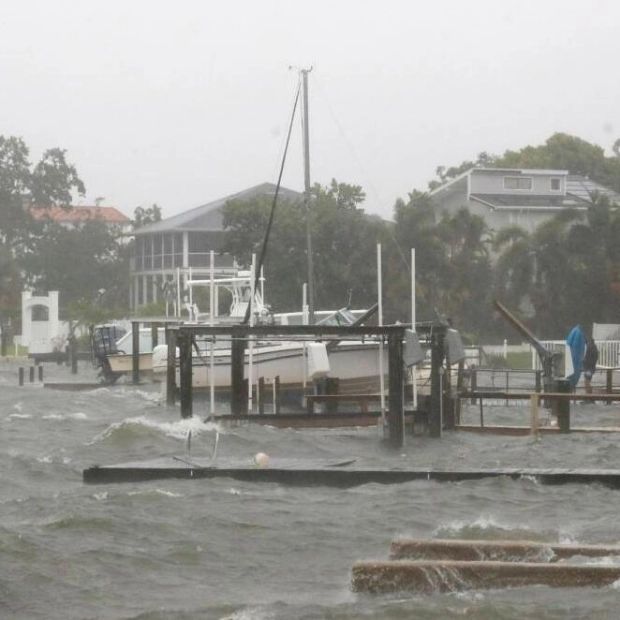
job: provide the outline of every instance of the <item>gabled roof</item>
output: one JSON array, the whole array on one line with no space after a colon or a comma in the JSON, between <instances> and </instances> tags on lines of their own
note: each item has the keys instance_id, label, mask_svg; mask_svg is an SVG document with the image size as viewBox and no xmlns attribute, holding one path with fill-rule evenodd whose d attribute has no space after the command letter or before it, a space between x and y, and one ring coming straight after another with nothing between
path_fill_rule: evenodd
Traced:
<instances>
[{"instance_id":1,"label":"gabled roof","mask_svg":"<svg viewBox=\"0 0 620 620\"><path fill-rule=\"evenodd\" d=\"M229 200L247 200L258 197L266 196L271 197L275 196L276 185L271 183L264 183L231 195L194 208L179 214L145 226L134 232L135 235L140 235L176 231L222 231L222 218L221 209ZM280 186L278 196L283 199L298 200L302 198L303 194Z\"/></svg>"},{"instance_id":2,"label":"gabled roof","mask_svg":"<svg viewBox=\"0 0 620 620\"><path fill-rule=\"evenodd\" d=\"M77 205L69 208L65 208L56 206L48 208L31 207L30 212L34 219L41 220L47 218L59 223L67 223L76 224L91 220L97 220L106 222L112 224L118 224L122 225L130 223L130 219L114 207L90 206Z\"/></svg>"}]
</instances>

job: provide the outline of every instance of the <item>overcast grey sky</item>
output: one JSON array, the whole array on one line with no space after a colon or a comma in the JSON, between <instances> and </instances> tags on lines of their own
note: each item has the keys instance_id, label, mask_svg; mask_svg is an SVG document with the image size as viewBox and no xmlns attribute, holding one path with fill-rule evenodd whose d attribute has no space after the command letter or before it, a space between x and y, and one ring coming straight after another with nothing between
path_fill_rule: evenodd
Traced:
<instances>
[{"instance_id":1,"label":"overcast grey sky","mask_svg":"<svg viewBox=\"0 0 620 620\"><path fill-rule=\"evenodd\" d=\"M314 66L310 78L311 181L327 184L331 180L361 185L367 193L366 210L390 218L395 200L413 189L424 189L439 165L455 165L485 150L494 154L542 142L556 131L571 133L608 149L620 135L620 34L620 3L615 0L523 0L516 2L493 0L322 0L302 1L250 0L192 1L140 0L5 0L0 32L2 134L23 136L36 160L45 148L64 147L87 187L86 205L100 196L130 216L136 206L160 205L166 217L266 181L276 181L298 76L288 66ZM283 181L287 187L302 190L301 128L297 123Z\"/></svg>"}]
</instances>

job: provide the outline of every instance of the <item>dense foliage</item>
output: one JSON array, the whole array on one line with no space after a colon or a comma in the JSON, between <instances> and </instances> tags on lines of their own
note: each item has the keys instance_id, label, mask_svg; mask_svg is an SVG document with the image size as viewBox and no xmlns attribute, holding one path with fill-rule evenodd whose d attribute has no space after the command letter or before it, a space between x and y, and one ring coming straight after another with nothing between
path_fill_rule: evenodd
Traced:
<instances>
[{"instance_id":1,"label":"dense foliage","mask_svg":"<svg viewBox=\"0 0 620 620\"><path fill-rule=\"evenodd\" d=\"M128 262L127 247L119 237L120 231L99 220L90 220L69 228L62 226L47 215L52 207L70 210L75 196L84 194L84 186L74 166L67 161L65 151L57 148L46 151L39 162L33 165L30 161L28 147L21 138L0 136L0 323L18 322L21 306L21 291L26 288L37 291L60 290L61 316L67 319L89 321L112 316L119 308L126 309L128 282Z\"/></svg>"},{"instance_id":2,"label":"dense foliage","mask_svg":"<svg viewBox=\"0 0 620 620\"><path fill-rule=\"evenodd\" d=\"M439 216L429 193L414 191L394 205L393 222L382 222L363 213L364 195L360 187L334 182L328 187L314 186L309 211L299 203L279 203L265 266L269 296L274 306L280 309L300 309L302 283L307 281L305 222L310 222L316 284L316 308L333 308L346 304L351 291L353 307L369 306L377 300L376 245L382 243L384 321L411 321L411 248L415 248L417 321L449 317L470 340L516 337L516 333L493 313L493 299L499 299L543 338L563 338L577 322L589 327L594 322L620 322L620 211L603 196L594 196L586 214L566 209L531 233L516 227L502 229L492 237L483 218L470 213L465 207L455 214ZM542 146L507 152L498 157L483 153L476 159L451 168L439 167L432 189L475 166L564 169L587 176L620 192L620 158L617 153L608 157L601 148L566 134L555 134ZM259 253L269 216L271 202L230 203L224 210L224 224L227 231L225 247L248 265L252 252Z\"/></svg>"},{"instance_id":3,"label":"dense foliage","mask_svg":"<svg viewBox=\"0 0 620 620\"><path fill-rule=\"evenodd\" d=\"M316 308L367 307L377 302L377 245L381 243L384 321L411 321L411 248L415 248L417 321L449 316L464 335L475 341L517 336L508 325L494 315L492 301L498 298L543 338L562 338L577 322L589 327L593 322L620 323L620 210L604 196L594 196L586 213L566 209L531 232L511 226L491 235L483 219L464 208L452 215L439 215L429 193L413 191L395 204L391 223L363 212L365 195L361 187L333 181L327 186L314 185L308 202L278 200L264 263L268 304L281 311L301 309L303 284L308 282L307 237L311 238ZM122 241L118 231L95 219L68 229L45 217L32 218L31 206L44 210L54 206L70 209L73 196L84 192L83 183L61 149L49 149L34 166L29 159L29 150L20 138L0 136L0 320L19 316L21 291L26 287L61 291L61 311L66 318L96 321L127 313L130 245ZM476 166L564 169L585 175L620 193L620 141L608 157L601 148L566 134L555 134L544 144L494 156L484 152L475 159L450 168L439 167L431 189ZM247 201L231 201L223 208L224 237L222 250L234 254L240 264L250 265L252 253L260 256L272 211L271 197ZM134 211L134 225L141 226L161 219L161 209L154 205Z\"/></svg>"}]
</instances>

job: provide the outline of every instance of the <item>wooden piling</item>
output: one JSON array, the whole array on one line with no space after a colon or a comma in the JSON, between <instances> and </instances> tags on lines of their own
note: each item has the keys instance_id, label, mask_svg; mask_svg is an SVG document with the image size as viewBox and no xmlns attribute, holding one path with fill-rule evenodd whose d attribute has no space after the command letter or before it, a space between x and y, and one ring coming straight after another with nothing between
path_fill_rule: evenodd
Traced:
<instances>
[{"instance_id":1,"label":"wooden piling","mask_svg":"<svg viewBox=\"0 0 620 620\"><path fill-rule=\"evenodd\" d=\"M158 331L159 323L153 323L151 326L151 337L152 349L154 349L157 345L158 347Z\"/></svg>"},{"instance_id":2,"label":"wooden piling","mask_svg":"<svg viewBox=\"0 0 620 620\"><path fill-rule=\"evenodd\" d=\"M265 398L266 394L265 385L265 381L264 377L259 377L258 382L258 392L257 396L258 404L258 411L259 415L264 415L265 411Z\"/></svg>"},{"instance_id":3,"label":"wooden piling","mask_svg":"<svg viewBox=\"0 0 620 620\"><path fill-rule=\"evenodd\" d=\"M77 374L78 370L78 363L77 344L75 338L72 338L70 346L70 358L71 374Z\"/></svg>"},{"instance_id":4,"label":"wooden piling","mask_svg":"<svg viewBox=\"0 0 620 620\"><path fill-rule=\"evenodd\" d=\"M558 426L561 433L570 433L570 400L567 398L560 398L554 400L552 404L553 413L557 416ZM557 380L556 382L555 389L556 393L566 394L571 392L571 385L569 381L565 380Z\"/></svg>"},{"instance_id":5,"label":"wooden piling","mask_svg":"<svg viewBox=\"0 0 620 620\"><path fill-rule=\"evenodd\" d=\"M177 337L177 331L166 329L167 353L166 395L166 404L169 406L174 406L175 402L176 388L176 359Z\"/></svg>"},{"instance_id":6,"label":"wooden piling","mask_svg":"<svg viewBox=\"0 0 620 620\"><path fill-rule=\"evenodd\" d=\"M40 365L38 367L38 378L39 382L43 382L43 367L44 366Z\"/></svg>"},{"instance_id":7,"label":"wooden piling","mask_svg":"<svg viewBox=\"0 0 620 620\"><path fill-rule=\"evenodd\" d=\"M192 417L193 413L192 386L192 342L193 338L191 334L180 331L177 336L180 355L180 396L181 418L187 418Z\"/></svg>"},{"instance_id":8,"label":"wooden piling","mask_svg":"<svg viewBox=\"0 0 620 620\"><path fill-rule=\"evenodd\" d=\"M24 384L24 368L22 367L20 367L18 371L18 382L19 386L23 386Z\"/></svg>"},{"instance_id":9,"label":"wooden piling","mask_svg":"<svg viewBox=\"0 0 620 620\"><path fill-rule=\"evenodd\" d=\"M274 378L275 384L275 413L280 415L281 411L281 395L280 380L280 376L278 375Z\"/></svg>"},{"instance_id":10,"label":"wooden piling","mask_svg":"<svg viewBox=\"0 0 620 620\"><path fill-rule=\"evenodd\" d=\"M442 383L441 379L442 371L442 364L445 356L444 345L444 330L436 329L431 336L431 393L429 419L429 436L436 438L441 437L442 427Z\"/></svg>"},{"instance_id":11,"label":"wooden piling","mask_svg":"<svg viewBox=\"0 0 620 620\"><path fill-rule=\"evenodd\" d=\"M530 399L531 425L531 434L537 437L539 434L539 398L538 394L531 394Z\"/></svg>"},{"instance_id":12,"label":"wooden piling","mask_svg":"<svg viewBox=\"0 0 620 620\"><path fill-rule=\"evenodd\" d=\"M139 347L140 340L139 335L140 337L139 330L140 324L136 321L132 321L132 381L133 385L139 385L139 355L140 345Z\"/></svg>"},{"instance_id":13,"label":"wooden piling","mask_svg":"<svg viewBox=\"0 0 620 620\"><path fill-rule=\"evenodd\" d=\"M30 383L33 383L35 379L35 370L34 366L30 366L29 369L29 379Z\"/></svg>"},{"instance_id":14,"label":"wooden piling","mask_svg":"<svg viewBox=\"0 0 620 620\"><path fill-rule=\"evenodd\" d=\"M242 415L247 413L247 388L244 388L244 367L245 347L246 343L244 337L233 337L231 344L231 415Z\"/></svg>"},{"instance_id":15,"label":"wooden piling","mask_svg":"<svg viewBox=\"0 0 620 620\"><path fill-rule=\"evenodd\" d=\"M402 447L404 443L404 365L402 343L403 335L399 333L390 333L388 337L389 398L389 409L387 417L388 421L389 441L390 445L396 448Z\"/></svg>"}]
</instances>

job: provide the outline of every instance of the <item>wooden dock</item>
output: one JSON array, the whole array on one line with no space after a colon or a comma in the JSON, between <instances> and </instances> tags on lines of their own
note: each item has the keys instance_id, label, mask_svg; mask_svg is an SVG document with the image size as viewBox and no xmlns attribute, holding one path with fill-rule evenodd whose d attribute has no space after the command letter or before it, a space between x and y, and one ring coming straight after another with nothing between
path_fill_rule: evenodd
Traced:
<instances>
[{"instance_id":1,"label":"wooden dock","mask_svg":"<svg viewBox=\"0 0 620 620\"><path fill-rule=\"evenodd\" d=\"M352 590L372 594L394 594L401 593L422 594L541 585L552 587L599 587L610 586L620 579L620 565L616 563L602 563L600 559L620 556L620 547L603 545L566 545L531 541L455 540L413 540L406 539L392 541L390 560L357 562L352 568ZM571 558L579 558L578 562L571 563Z\"/></svg>"},{"instance_id":2,"label":"wooden dock","mask_svg":"<svg viewBox=\"0 0 620 620\"><path fill-rule=\"evenodd\" d=\"M106 386L99 382L46 382L43 384L43 388L66 391L85 391L98 389Z\"/></svg>"},{"instance_id":3,"label":"wooden dock","mask_svg":"<svg viewBox=\"0 0 620 620\"><path fill-rule=\"evenodd\" d=\"M419 480L442 482L455 482L505 477L515 480L526 478L534 479L541 484L555 485L562 484L601 484L614 489L620 489L620 470L532 469L510 469L506 468L490 469L447 470L435 469L380 469L363 467L363 463L355 459L328 460L272 459L268 468L258 468L250 459L217 459L174 456L146 461L112 465L96 465L83 470L83 482L90 484L149 481L167 479L205 479L226 478L251 482L264 482L298 486L324 486L346 488L372 483L397 484Z\"/></svg>"},{"instance_id":4,"label":"wooden dock","mask_svg":"<svg viewBox=\"0 0 620 620\"><path fill-rule=\"evenodd\" d=\"M430 594L478 589L490 589L545 585L551 587L597 587L610 586L620 578L620 566L507 562L493 561L485 562L441 561L424 560L426 561L404 561L364 562L354 565L352 571L352 586L354 591L375 594L390 594L407 592L418 594Z\"/></svg>"},{"instance_id":5,"label":"wooden dock","mask_svg":"<svg viewBox=\"0 0 620 620\"><path fill-rule=\"evenodd\" d=\"M209 416L206 420L229 426L241 426L247 424L257 424L279 428L342 428L375 426L381 421L381 412L377 411L355 412L344 412L340 411L335 413L296 413L258 414L236 415L228 414ZM427 416L426 412L410 411L405 411L404 416L405 427L412 433L418 428L426 429L427 423Z\"/></svg>"}]
</instances>

